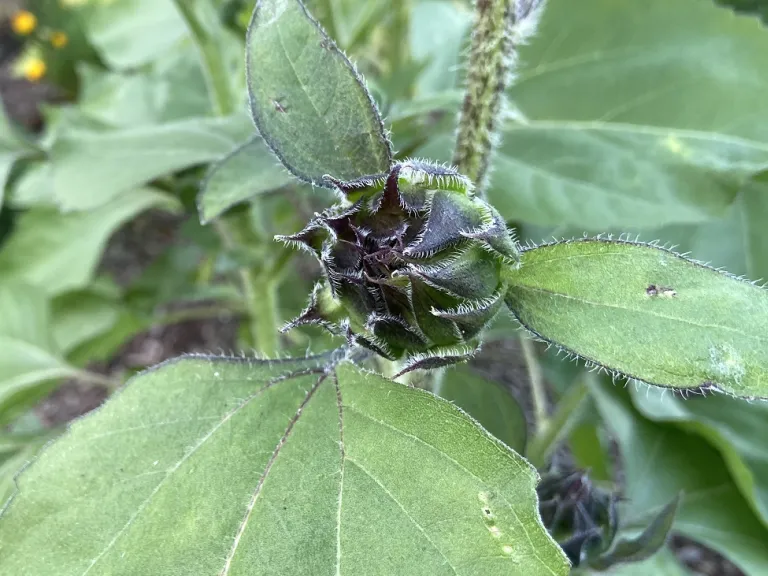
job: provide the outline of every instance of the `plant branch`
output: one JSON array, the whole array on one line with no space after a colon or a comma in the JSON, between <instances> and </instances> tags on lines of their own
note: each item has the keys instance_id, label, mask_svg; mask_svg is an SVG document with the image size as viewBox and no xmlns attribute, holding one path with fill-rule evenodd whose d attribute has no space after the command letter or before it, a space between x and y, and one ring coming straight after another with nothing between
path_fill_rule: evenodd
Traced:
<instances>
[{"instance_id":1,"label":"plant branch","mask_svg":"<svg viewBox=\"0 0 768 576\"><path fill-rule=\"evenodd\" d=\"M525 335L521 335L520 340L524 358L529 376L532 399L534 411L534 427L537 434L546 428L548 423L548 418L547 401L542 370L536 355L533 341Z\"/></svg>"},{"instance_id":2,"label":"plant branch","mask_svg":"<svg viewBox=\"0 0 768 576\"><path fill-rule=\"evenodd\" d=\"M175 0L176 7L185 21L200 55L202 67L211 100L217 115L224 116L231 114L234 110L235 101L230 82L227 76L227 67L216 40L205 28L195 12L195 0Z\"/></svg>"},{"instance_id":3,"label":"plant branch","mask_svg":"<svg viewBox=\"0 0 768 576\"><path fill-rule=\"evenodd\" d=\"M466 91L459 122L456 146L452 162L481 189L484 188L492 152L498 137L496 131L502 111L503 98L517 60L516 49L530 35L535 31L539 15L544 4L544 0L476 0L474 21L468 66Z\"/></svg>"},{"instance_id":4,"label":"plant branch","mask_svg":"<svg viewBox=\"0 0 768 576\"><path fill-rule=\"evenodd\" d=\"M526 452L526 457L535 467L540 468L545 464L547 458L560 440L571 432L580 417L581 409L588 395L588 390L582 377L575 382L560 399L552 416L547 422L545 426L537 431L528 445Z\"/></svg>"},{"instance_id":5,"label":"plant branch","mask_svg":"<svg viewBox=\"0 0 768 576\"><path fill-rule=\"evenodd\" d=\"M121 384L121 382L104 375L86 370L77 370L73 372L72 377L76 380L85 383L103 386L104 387L111 391L116 390Z\"/></svg>"}]
</instances>

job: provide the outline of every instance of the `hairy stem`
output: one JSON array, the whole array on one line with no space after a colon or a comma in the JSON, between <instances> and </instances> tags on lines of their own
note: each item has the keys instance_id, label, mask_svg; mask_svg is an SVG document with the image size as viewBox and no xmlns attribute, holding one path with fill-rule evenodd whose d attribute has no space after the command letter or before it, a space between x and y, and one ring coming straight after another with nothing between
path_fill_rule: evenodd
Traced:
<instances>
[{"instance_id":1,"label":"hairy stem","mask_svg":"<svg viewBox=\"0 0 768 576\"><path fill-rule=\"evenodd\" d=\"M544 0L476 0L475 13L467 75L467 86L459 123L456 147L452 162L481 189L484 187L491 157L497 138L496 132L502 112L503 97L511 76L516 59L516 49L535 28L536 21Z\"/></svg>"}]
</instances>

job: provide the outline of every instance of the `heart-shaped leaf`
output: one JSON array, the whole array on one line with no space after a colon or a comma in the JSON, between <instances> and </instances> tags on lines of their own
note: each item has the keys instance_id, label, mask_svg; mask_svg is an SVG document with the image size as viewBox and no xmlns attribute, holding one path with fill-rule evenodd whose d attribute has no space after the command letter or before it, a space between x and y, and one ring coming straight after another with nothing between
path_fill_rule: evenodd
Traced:
<instances>
[{"instance_id":1,"label":"heart-shaped leaf","mask_svg":"<svg viewBox=\"0 0 768 576\"><path fill-rule=\"evenodd\" d=\"M569 570L566 560L540 523L535 494L536 470L449 403L423 391L400 385L346 363L330 365L327 357L274 361L192 357L171 362L141 375L94 414L74 423L69 433L47 449L18 479L19 490L0 519L0 571L7 573L74 575L111 573L164 575L311 574L473 574L489 576L523 572L530 575L565 576Z\"/></svg>"},{"instance_id":2,"label":"heart-shaped leaf","mask_svg":"<svg viewBox=\"0 0 768 576\"><path fill-rule=\"evenodd\" d=\"M265 141L292 173L300 179L321 186L329 186L322 176L329 175L346 182L362 176L388 172L392 158L391 146L386 136L380 115L363 81L351 63L319 26L299 0L259 0L254 10L247 37L246 60L248 90L253 119Z\"/></svg>"},{"instance_id":3,"label":"heart-shaped leaf","mask_svg":"<svg viewBox=\"0 0 768 576\"><path fill-rule=\"evenodd\" d=\"M738 396L768 397L768 340L768 291L658 247L618 240L584 239L540 246L523 252L520 268L511 271L507 304L520 322L543 339L598 365L635 379L662 386L685 389L716 388Z\"/></svg>"}]
</instances>

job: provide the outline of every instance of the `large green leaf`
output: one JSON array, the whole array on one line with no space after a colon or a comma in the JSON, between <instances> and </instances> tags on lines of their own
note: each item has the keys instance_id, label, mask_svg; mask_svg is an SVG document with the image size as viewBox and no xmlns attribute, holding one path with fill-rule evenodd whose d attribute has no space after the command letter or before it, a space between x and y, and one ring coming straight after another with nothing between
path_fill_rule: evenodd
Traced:
<instances>
[{"instance_id":1,"label":"large green leaf","mask_svg":"<svg viewBox=\"0 0 768 576\"><path fill-rule=\"evenodd\" d=\"M676 558L674 553L668 549L664 549L650 559L640 563L634 563L621 565L613 568L610 572L611 576L685 576L692 574L682 566Z\"/></svg>"},{"instance_id":2,"label":"large green leaf","mask_svg":"<svg viewBox=\"0 0 768 576\"><path fill-rule=\"evenodd\" d=\"M120 0L108 2L100 2L88 12L85 23L87 36L109 65L118 69L127 69L136 68L156 59L186 36L188 32L182 19L176 10L172 0Z\"/></svg>"},{"instance_id":3,"label":"large green leaf","mask_svg":"<svg viewBox=\"0 0 768 576\"><path fill-rule=\"evenodd\" d=\"M5 192L6 183L11 170L16 160L30 153L31 146L16 136L12 127L5 114L5 110L2 101L0 101L0 209L2 209Z\"/></svg>"},{"instance_id":4,"label":"large green leaf","mask_svg":"<svg viewBox=\"0 0 768 576\"><path fill-rule=\"evenodd\" d=\"M139 71L121 72L104 71L95 67L82 65L78 69L81 84L77 110L86 115L95 118L109 126L130 128L197 117L209 116L212 112L204 80L196 54L186 48L163 52L152 65Z\"/></svg>"},{"instance_id":5,"label":"large green leaf","mask_svg":"<svg viewBox=\"0 0 768 576\"><path fill-rule=\"evenodd\" d=\"M12 418L18 414L19 406L25 404L25 398L37 398L37 392L50 381L75 374L76 370L66 364L60 356L50 333L49 305L45 294L40 288L17 282L3 282L0 286L0 427L7 425Z\"/></svg>"},{"instance_id":6,"label":"large green leaf","mask_svg":"<svg viewBox=\"0 0 768 576\"><path fill-rule=\"evenodd\" d=\"M489 198L506 217L544 225L570 224L598 232L616 226L656 226L674 222L697 222L722 213L748 177L768 167L768 71L768 36L755 18L739 17L707 0L622 0L550 0L535 39L521 50L521 68L509 95L527 119L508 123L497 158Z\"/></svg>"},{"instance_id":7,"label":"large green leaf","mask_svg":"<svg viewBox=\"0 0 768 576\"><path fill-rule=\"evenodd\" d=\"M378 111L360 76L346 57L320 28L299 0L259 0L254 11L247 37L246 63L251 110L255 123L268 146L277 154L288 169L299 178L317 185L329 186L323 177L329 175L342 180L352 180L362 176L386 172L390 167L392 152Z\"/></svg>"},{"instance_id":8,"label":"large green leaf","mask_svg":"<svg viewBox=\"0 0 768 576\"><path fill-rule=\"evenodd\" d=\"M62 294L56 297L52 302L52 336L57 346L63 353L67 354L82 344L98 336L109 332L118 321L121 309L117 300L118 294L110 294L108 291L91 286L86 289Z\"/></svg>"},{"instance_id":9,"label":"large green leaf","mask_svg":"<svg viewBox=\"0 0 768 576\"><path fill-rule=\"evenodd\" d=\"M459 367L446 370L434 391L441 397L454 403L474 418L494 436L519 453L524 453L527 439L527 423L523 410L511 392L500 384L479 375L469 368Z\"/></svg>"},{"instance_id":10,"label":"large green leaf","mask_svg":"<svg viewBox=\"0 0 768 576\"><path fill-rule=\"evenodd\" d=\"M535 575L567 575L567 562L539 522L534 489L536 474L532 467L448 403L425 392L399 385L346 363L331 367L318 358L280 361L257 361L197 358L181 359L139 376L95 414L73 424L68 434L46 450L18 479L19 489L0 520L0 567L4 573L55 574L285 574L450 574L507 575L512 571Z\"/></svg>"},{"instance_id":11,"label":"large green leaf","mask_svg":"<svg viewBox=\"0 0 768 576\"><path fill-rule=\"evenodd\" d=\"M768 330L768 291L657 247L623 241L584 239L541 246L523 251L520 268L511 271L507 304L520 322L540 337L605 368L648 383L681 389L716 388L738 396L768 397L768 348L765 343Z\"/></svg>"},{"instance_id":12,"label":"large green leaf","mask_svg":"<svg viewBox=\"0 0 768 576\"><path fill-rule=\"evenodd\" d=\"M245 115L239 114L228 118L200 118L124 130L98 131L69 130L56 140L50 153L53 166L52 175L56 198L63 210L83 210L101 206L122 193L127 192L154 179L188 167L220 159L252 133L252 128Z\"/></svg>"},{"instance_id":13,"label":"large green leaf","mask_svg":"<svg viewBox=\"0 0 768 576\"><path fill-rule=\"evenodd\" d=\"M676 249L683 251L690 251L692 257L719 267L723 266L730 272L737 275L744 275L752 279L768 279L768 236L764 232L766 218L768 218L768 172L760 175L741 190L736 200L726 213L724 217L707 223L695 226L674 226L663 228L654 232L655 236L676 245Z\"/></svg>"},{"instance_id":14,"label":"large green leaf","mask_svg":"<svg viewBox=\"0 0 768 576\"><path fill-rule=\"evenodd\" d=\"M649 419L677 422L685 429L700 434L721 452L723 458L730 469L735 482L763 520L768 526L768 449L763 441L768 423L768 406L763 403L746 403L741 400L718 395L709 397L693 396L683 400L669 395L663 396L659 390L635 390L632 395L635 406Z\"/></svg>"},{"instance_id":15,"label":"large green leaf","mask_svg":"<svg viewBox=\"0 0 768 576\"><path fill-rule=\"evenodd\" d=\"M671 425L656 424L645 419L633 408L626 391L609 383L603 382L590 387L606 425L612 430L619 444L626 481L625 494L629 508L627 516L644 516L664 505L682 490L683 498L673 529L709 546L730 559L747 574L756 575L768 573L768 549L763 545L768 539L768 531L755 516L734 484L720 455L701 438Z\"/></svg>"},{"instance_id":16,"label":"large green leaf","mask_svg":"<svg viewBox=\"0 0 768 576\"><path fill-rule=\"evenodd\" d=\"M171 198L152 189L138 189L125 194L98 208L90 211L64 214L53 208L37 208L24 213L17 220L13 234L0 250L0 278L27 282L39 287L51 296L84 287L89 283L107 240L120 225L150 207L167 207L175 205Z\"/></svg>"},{"instance_id":17,"label":"large green leaf","mask_svg":"<svg viewBox=\"0 0 768 576\"><path fill-rule=\"evenodd\" d=\"M237 148L212 168L207 178L203 183L198 198L198 209L201 222L205 223L215 218L234 205L257 195L286 185L295 180L277 161L260 136L257 136Z\"/></svg>"},{"instance_id":18,"label":"large green leaf","mask_svg":"<svg viewBox=\"0 0 768 576\"><path fill-rule=\"evenodd\" d=\"M427 64L415 83L419 94L432 94L453 89L458 85L461 51L472 21L470 6L459 3L436 0L423 0L413 6L410 22L409 39L412 57Z\"/></svg>"}]
</instances>

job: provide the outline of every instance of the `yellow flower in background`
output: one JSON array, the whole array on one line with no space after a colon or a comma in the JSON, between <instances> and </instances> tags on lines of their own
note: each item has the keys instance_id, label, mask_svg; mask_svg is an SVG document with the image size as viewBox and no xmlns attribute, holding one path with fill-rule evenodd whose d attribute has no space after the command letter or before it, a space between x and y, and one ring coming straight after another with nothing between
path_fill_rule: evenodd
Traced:
<instances>
[{"instance_id":1,"label":"yellow flower in background","mask_svg":"<svg viewBox=\"0 0 768 576\"><path fill-rule=\"evenodd\" d=\"M12 66L12 72L14 76L23 77L32 82L37 82L46 75L47 68L40 45L32 45L26 47L24 51L14 62Z\"/></svg>"},{"instance_id":2,"label":"yellow flower in background","mask_svg":"<svg viewBox=\"0 0 768 576\"><path fill-rule=\"evenodd\" d=\"M25 10L19 10L11 17L11 27L16 34L23 35L28 35L34 31L37 25L37 17L32 13Z\"/></svg>"},{"instance_id":3,"label":"yellow flower in background","mask_svg":"<svg viewBox=\"0 0 768 576\"><path fill-rule=\"evenodd\" d=\"M45 63L41 58L33 57L24 61L21 67L21 72L26 79L32 82L37 82L44 76L47 70L47 67Z\"/></svg>"},{"instance_id":4,"label":"yellow flower in background","mask_svg":"<svg viewBox=\"0 0 768 576\"><path fill-rule=\"evenodd\" d=\"M59 31L54 31L50 37L50 42L53 47L57 49L63 48L67 45L68 41L68 37L65 32Z\"/></svg>"}]
</instances>

